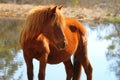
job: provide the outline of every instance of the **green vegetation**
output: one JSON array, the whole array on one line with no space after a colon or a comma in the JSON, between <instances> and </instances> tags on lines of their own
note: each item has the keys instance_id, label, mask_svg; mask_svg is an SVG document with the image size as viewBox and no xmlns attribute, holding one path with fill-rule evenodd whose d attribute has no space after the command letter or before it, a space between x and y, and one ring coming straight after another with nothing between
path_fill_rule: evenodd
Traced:
<instances>
[{"instance_id":1,"label":"green vegetation","mask_svg":"<svg viewBox=\"0 0 120 80\"><path fill-rule=\"evenodd\" d=\"M79 0L71 0L74 6L75 6L79 4Z\"/></svg>"},{"instance_id":2,"label":"green vegetation","mask_svg":"<svg viewBox=\"0 0 120 80\"><path fill-rule=\"evenodd\" d=\"M18 43L19 39L19 35L21 27L22 23L23 25L23 20L16 19L6 18L0 18L0 70L3 75L1 77L0 75L0 80L9 80L11 77L12 79L12 77L17 69L18 69L18 65L22 64L19 62L17 62L13 59L16 57L17 53L20 49L19 42Z\"/></svg>"},{"instance_id":3,"label":"green vegetation","mask_svg":"<svg viewBox=\"0 0 120 80\"><path fill-rule=\"evenodd\" d=\"M108 14L106 19L109 23L110 22L116 23L114 22L119 23L120 21L120 14L118 15L119 14L114 15L116 14L112 15L114 14L109 14L109 16Z\"/></svg>"}]
</instances>

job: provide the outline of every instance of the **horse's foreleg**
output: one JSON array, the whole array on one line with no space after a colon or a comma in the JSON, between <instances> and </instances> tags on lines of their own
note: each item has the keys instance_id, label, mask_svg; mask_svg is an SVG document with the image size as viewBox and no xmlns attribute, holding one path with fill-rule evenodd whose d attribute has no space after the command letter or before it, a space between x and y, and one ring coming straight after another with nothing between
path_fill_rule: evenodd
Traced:
<instances>
[{"instance_id":1,"label":"horse's foreleg","mask_svg":"<svg viewBox=\"0 0 120 80\"><path fill-rule=\"evenodd\" d=\"M27 70L27 74L28 80L33 80L33 67L32 58L30 58L25 55L24 54L25 63L26 61Z\"/></svg>"},{"instance_id":2,"label":"horse's foreleg","mask_svg":"<svg viewBox=\"0 0 120 80\"><path fill-rule=\"evenodd\" d=\"M40 65L38 77L39 80L45 80L45 72L46 68L47 60L48 55L46 54L44 54L40 59Z\"/></svg>"},{"instance_id":3,"label":"horse's foreleg","mask_svg":"<svg viewBox=\"0 0 120 80\"><path fill-rule=\"evenodd\" d=\"M45 80L45 74L46 62L40 61L40 68L39 72L38 77L39 80Z\"/></svg>"},{"instance_id":4,"label":"horse's foreleg","mask_svg":"<svg viewBox=\"0 0 120 80\"><path fill-rule=\"evenodd\" d=\"M46 37L43 36L45 35L40 34L37 39L38 43L38 44L40 47L38 50L38 51L41 55L41 57L39 59L40 63L39 70L38 79L41 80L45 80L45 74L46 66L48 58L49 52L50 54L48 39L47 41ZM40 49L41 52L39 52Z\"/></svg>"},{"instance_id":5,"label":"horse's foreleg","mask_svg":"<svg viewBox=\"0 0 120 80\"><path fill-rule=\"evenodd\" d=\"M71 80L73 76L73 66L71 60L69 58L69 60L64 62L65 67L67 76L66 80Z\"/></svg>"}]
</instances>

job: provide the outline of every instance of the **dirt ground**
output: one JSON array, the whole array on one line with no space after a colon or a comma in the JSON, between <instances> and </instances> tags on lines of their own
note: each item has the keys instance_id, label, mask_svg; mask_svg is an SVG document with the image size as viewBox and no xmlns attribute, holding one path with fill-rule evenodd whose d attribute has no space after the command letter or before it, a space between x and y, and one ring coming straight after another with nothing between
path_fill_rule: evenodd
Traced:
<instances>
[{"instance_id":1,"label":"dirt ground","mask_svg":"<svg viewBox=\"0 0 120 80\"><path fill-rule=\"evenodd\" d=\"M73 7L65 7L65 8L63 7L62 11L65 16L67 17L71 17L76 18L82 21L100 21L105 20L103 19L107 17L105 16L109 14L109 12L107 9L103 9L99 7L93 8L87 8ZM0 17L4 17L19 18L25 18L29 10L37 6L31 5L25 5L11 4L2 4L1 2L0 7Z\"/></svg>"}]
</instances>

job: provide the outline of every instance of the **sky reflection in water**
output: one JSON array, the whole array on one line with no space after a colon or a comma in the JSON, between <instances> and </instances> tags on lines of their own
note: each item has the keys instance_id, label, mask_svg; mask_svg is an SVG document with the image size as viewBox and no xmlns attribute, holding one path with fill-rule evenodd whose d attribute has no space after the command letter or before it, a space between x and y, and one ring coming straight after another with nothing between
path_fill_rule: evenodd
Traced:
<instances>
[{"instance_id":1,"label":"sky reflection in water","mask_svg":"<svg viewBox=\"0 0 120 80\"><path fill-rule=\"evenodd\" d=\"M117 80L115 74L115 73L110 71L110 63L106 58L106 54L105 54L108 49L107 49L108 47L111 43L111 41L103 38L110 33L112 29L113 29L111 24L103 27L103 25L98 25L93 27L89 27L89 25L87 24L83 24L87 27L88 35L88 52L89 58L93 67L93 80ZM51 65L47 64L46 73L46 80L65 80L66 78L66 76L64 66L61 62L60 64L55 65ZM27 80L26 70L26 66L23 59L22 52L21 50L19 54L18 52L19 59L18 57L18 61L20 59L23 63L24 64L20 67L19 67L18 71L16 71L14 79L16 80L20 79L18 80ZM33 61L34 63L34 71L35 75L34 76L34 80L37 80L37 76L39 68L39 62L35 60ZM86 76L84 72L84 70L82 70L82 75L81 80L86 80ZM19 75L23 76L20 78L18 78L18 74ZM102 39L101 37L102 35Z\"/></svg>"}]
</instances>

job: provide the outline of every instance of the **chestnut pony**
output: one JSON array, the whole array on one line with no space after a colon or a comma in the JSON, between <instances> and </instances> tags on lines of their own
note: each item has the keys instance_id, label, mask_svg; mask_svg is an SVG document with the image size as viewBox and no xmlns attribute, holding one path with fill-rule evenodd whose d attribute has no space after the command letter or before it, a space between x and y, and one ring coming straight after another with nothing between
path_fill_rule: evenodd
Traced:
<instances>
[{"instance_id":1,"label":"chestnut pony","mask_svg":"<svg viewBox=\"0 0 120 80\"><path fill-rule=\"evenodd\" d=\"M86 74L87 76L87 80L92 80L92 67L89 60L88 61L87 48L87 34L86 30L80 22L72 18L65 18L62 14L60 10L61 10L62 6L56 6L53 5L49 6L41 6L37 7L30 11L30 12L27 17L23 31L21 32L20 41L23 51L24 57L26 64L27 68L27 72L28 80L33 80L33 64L32 62L33 58L37 59L40 63L40 67L38 77L39 80L45 80L45 71L46 65L47 63L52 64L59 64L57 63L63 62L65 66L67 76L66 80L79 80L80 78L81 72L81 68L83 65ZM72 65L71 59L71 55L73 55L74 53L74 62Z\"/></svg>"}]
</instances>

